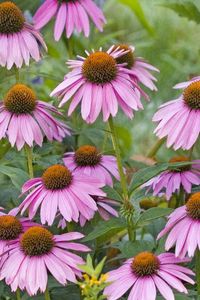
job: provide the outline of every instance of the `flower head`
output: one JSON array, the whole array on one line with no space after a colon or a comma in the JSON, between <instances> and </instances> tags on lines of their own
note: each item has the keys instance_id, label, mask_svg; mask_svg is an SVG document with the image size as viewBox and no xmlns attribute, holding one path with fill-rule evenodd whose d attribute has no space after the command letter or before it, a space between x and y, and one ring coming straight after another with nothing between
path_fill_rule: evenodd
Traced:
<instances>
[{"instance_id":1,"label":"flower head","mask_svg":"<svg viewBox=\"0 0 200 300\"><path fill-rule=\"evenodd\" d=\"M110 219L112 217L118 217L118 212L115 208L120 205L119 204L117 201L104 197L96 196L92 196L93 200L95 201L97 206L97 210L96 213L98 213L102 219L106 221ZM87 220L80 212L80 216L79 221L82 228L85 224ZM59 221L58 227L60 227L63 229L67 226L66 222L64 218L60 218L62 219ZM92 215L91 213L90 220L94 217L95 213L95 210Z\"/></svg>"},{"instance_id":2,"label":"flower head","mask_svg":"<svg viewBox=\"0 0 200 300\"><path fill-rule=\"evenodd\" d=\"M115 208L120 205L119 204L117 201L109 199L104 197L100 197L94 196L93 198L95 201L98 209L97 213L98 212L100 216L103 220L107 221L112 217L118 217L118 213L116 209ZM86 222L87 221L83 215L81 215L80 218L80 222L81 226L84 226Z\"/></svg>"},{"instance_id":3,"label":"flower head","mask_svg":"<svg viewBox=\"0 0 200 300\"><path fill-rule=\"evenodd\" d=\"M74 152L65 153L63 160L66 166L68 166L70 170L74 170L80 174L85 174L99 178L101 178L103 182L107 185L112 186L113 182L111 174L119 181L119 176L117 164L115 157L110 155L104 155L99 152L95 146L87 145L83 145Z\"/></svg>"},{"instance_id":4,"label":"flower head","mask_svg":"<svg viewBox=\"0 0 200 300\"><path fill-rule=\"evenodd\" d=\"M190 257L194 256L195 251L197 248L200 249L200 241L199 237L200 225L200 191L190 196L189 200L187 201L186 205L180 207L175 210L169 217L169 219L164 229L159 233L158 238L164 237L163 236L168 233L167 239L165 245L167 252L171 248L175 246L175 255L180 257L184 257L187 253Z\"/></svg>"},{"instance_id":5,"label":"flower head","mask_svg":"<svg viewBox=\"0 0 200 300\"><path fill-rule=\"evenodd\" d=\"M156 300L157 289L165 299L174 299L173 292L171 287L183 293L188 293L182 282L184 281L194 285L194 281L187 275L194 275L194 273L187 268L177 265L180 263L186 262L189 260L176 258L173 253L163 253L157 256L150 252L142 252L135 256L135 257L128 260L119 268L108 273L108 282L112 283L104 289L104 295L106 295L108 300L113 300L120 299L131 287L131 290L128 299L131 300L139 299L144 300L150 299L149 296L151 293L151 299Z\"/></svg>"},{"instance_id":6,"label":"flower head","mask_svg":"<svg viewBox=\"0 0 200 300\"><path fill-rule=\"evenodd\" d=\"M35 61L39 61L41 57L41 49L47 50L46 45L42 37L38 31L31 25L27 23L21 11L13 2L9 1L4 2L0 3L0 45L1 43L0 52L0 65L8 68L6 69L11 69L14 65L18 68L22 67L23 62L28 66L31 56Z\"/></svg>"},{"instance_id":7,"label":"flower head","mask_svg":"<svg viewBox=\"0 0 200 300\"><path fill-rule=\"evenodd\" d=\"M155 196L161 194L159 193L163 193L166 195L166 199L169 201L173 193L179 193L180 189L183 188L185 192L190 193L191 193L192 185L199 185L200 183L200 166L197 159L197 161L193 161L193 164L180 167L176 169L172 170L168 170L161 173L157 176L151 179L146 183L142 186L144 187L148 187L148 190L153 190L153 195ZM184 156L180 156L176 157L173 157L170 161L171 163L182 162L189 162L188 158Z\"/></svg>"},{"instance_id":8,"label":"flower head","mask_svg":"<svg viewBox=\"0 0 200 300\"><path fill-rule=\"evenodd\" d=\"M35 225L37 225L36 223L32 222L27 218L18 218L14 212L14 209L7 214L1 212L0 215L0 258L2 258L2 254L7 251L8 251L10 242L19 238L26 230Z\"/></svg>"},{"instance_id":9,"label":"flower head","mask_svg":"<svg viewBox=\"0 0 200 300\"><path fill-rule=\"evenodd\" d=\"M38 100L35 93L32 89L27 86L23 84L16 84L10 88L2 102L0 102L0 139L7 138L12 146L16 145L17 149L21 150L25 143L32 147L34 142L38 145L42 147L43 137L46 136L49 141L56 140L61 141L67 135L71 135L68 127L60 121L53 117L51 113L58 115L60 114L55 107L45 102Z\"/></svg>"},{"instance_id":10,"label":"flower head","mask_svg":"<svg viewBox=\"0 0 200 300\"><path fill-rule=\"evenodd\" d=\"M137 83L141 83L148 88L153 91L157 91L157 89L154 83L154 81L158 81L157 80L150 72L150 71L154 71L159 72L159 70L153 66L151 65L141 58L135 56L135 49L133 46L129 46L125 44L120 44L115 46L113 50L117 49L120 50L128 51L123 55L117 58L116 60L118 64L125 64L125 66L129 71L129 75L133 81L136 81Z\"/></svg>"},{"instance_id":11,"label":"flower head","mask_svg":"<svg viewBox=\"0 0 200 300\"><path fill-rule=\"evenodd\" d=\"M90 17L96 26L100 31L103 31L103 26L106 21L101 9L97 6L93 0L45 0L43 4L39 8L34 16L35 28L40 29L43 27L55 16L56 20L54 30L54 37L57 42L60 39L62 34L65 29L67 38L69 38L75 30L79 33L83 31L85 36L88 37L90 32L90 26L88 17ZM48 14L46 13L48 9Z\"/></svg>"},{"instance_id":12,"label":"flower head","mask_svg":"<svg viewBox=\"0 0 200 300\"><path fill-rule=\"evenodd\" d=\"M28 209L31 220L35 215L40 205L41 207L40 212L40 216L42 224L48 223L48 225L52 225L58 211L67 222L73 221L78 222L81 213L86 220L90 220L97 208L96 203L92 197L92 195L99 196L105 196L105 193L99 189L105 185L100 179L83 174L79 174L69 170L66 166L58 165L48 167L40 178L35 178L27 181L22 188L22 192L23 194L29 191L31 192L20 205L19 208L23 214L26 209Z\"/></svg>"},{"instance_id":13,"label":"flower head","mask_svg":"<svg viewBox=\"0 0 200 300\"><path fill-rule=\"evenodd\" d=\"M70 250L82 252L89 251L89 248L79 243L74 243L70 241L83 238L83 235L77 232L73 232L60 235L54 235L48 230L42 227L34 226L30 228L11 244L9 253L2 266L0 276L1 280L5 278L6 284L11 286L12 291L16 291L18 287L22 290L26 290L31 297L39 291L43 293L46 290L48 278L48 273L49 271L60 284L65 285L69 281L75 283L76 281L76 276L81 277L81 272L77 265L85 263L84 262L81 257L75 254L70 252Z\"/></svg>"},{"instance_id":14,"label":"flower head","mask_svg":"<svg viewBox=\"0 0 200 300\"><path fill-rule=\"evenodd\" d=\"M100 50L95 52L89 53L86 50L87 58L81 57L79 55L78 60L70 60L68 63L69 67L73 69L71 72L66 75L64 81L56 87L56 88L51 94L51 96L57 96L61 98L60 106L62 106L73 97L68 112L69 116L81 102L81 114L83 119L88 123L94 123L102 109L103 116L103 120L107 121L110 115L115 116L117 115L119 105L123 111L129 118L133 118L133 110L136 111L143 108L142 104L140 100L141 94L147 96L140 88L135 80L133 81L129 74L131 70L125 68L125 64L118 64L116 59L131 50L126 51L118 49L113 50L114 46L106 52Z\"/></svg>"},{"instance_id":15,"label":"flower head","mask_svg":"<svg viewBox=\"0 0 200 300\"><path fill-rule=\"evenodd\" d=\"M180 148L185 150L189 150L195 143L199 137L200 129L200 77L195 77L189 81L181 83L176 85L175 88L180 89L178 88L184 89L183 93L176 99L168 102L160 106L159 110L156 113L153 118L153 121L159 123L155 131L156 135L160 138L167 137L167 148L172 146L176 150Z\"/></svg>"}]
</instances>

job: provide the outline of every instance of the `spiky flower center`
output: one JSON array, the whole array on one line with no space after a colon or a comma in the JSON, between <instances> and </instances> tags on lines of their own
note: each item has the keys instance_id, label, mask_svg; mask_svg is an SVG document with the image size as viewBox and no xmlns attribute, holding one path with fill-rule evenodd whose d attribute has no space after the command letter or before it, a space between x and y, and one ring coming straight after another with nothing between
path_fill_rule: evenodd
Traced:
<instances>
[{"instance_id":1,"label":"spiky flower center","mask_svg":"<svg viewBox=\"0 0 200 300\"><path fill-rule=\"evenodd\" d=\"M43 181L46 188L50 190L58 190L63 189L70 185L70 184L72 180L72 175L68 168L64 166L60 165L54 165L50 167L43 173L42 178Z\"/></svg>"},{"instance_id":2,"label":"spiky flower center","mask_svg":"<svg viewBox=\"0 0 200 300\"><path fill-rule=\"evenodd\" d=\"M188 162L190 161L188 157L182 156L176 156L169 160L170 163ZM187 165L185 166L181 166L173 170L173 172L176 172L187 171L191 169L191 165Z\"/></svg>"},{"instance_id":3,"label":"spiky flower center","mask_svg":"<svg viewBox=\"0 0 200 300\"><path fill-rule=\"evenodd\" d=\"M139 276L147 276L155 274L159 268L159 266L160 264L158 259L153 253L149 252L143 252L139 254L133 259L132 265L131 265L134 272L135 273Z\"/></svg>"},{"instance_id":4,"label":"spiky flower center","mask_svg":"<svg viewBox=\"0 0 200 300\"><path fill-rule=\"evenodd\" d=\"M116 58L116 60L118 64L122 64L126 63L126 68L131 69L133 66L135 62L135 58L133 52L129 46L124 44L119 44L121 45L116 45L113 50L117 49L126 51L128 50L130 51L121 56Z\"/></svg>"},{"instance_id":5,"label":"spiky flower center","mask_svg":"<svg viewBox=\"0 0 200 300\"><path fill-rule=\"evenodd\" d=\"M84 77L89 81L93 83L100 84L102 84L110 82L115 79L115 78L117 74L117 65L115 59L110 55L108 53L99 51L91 54L85 60L82 67L82 72Z\"/></svg>"},{"instance_id":6,"label":"spiky flower center","mask_svg":"<svg viewBox=\"0 0 200 300\"><path fill-rule=\"evenodd\" d=\"M29 256L40 256L46 254L50 252L54 245L53 236L51 232L44 228L38 226L34 226L29 229L21 236L20 243L21 248L24 253Z\"/></svg>"},{"instance_id":7,"label":"spiky flower center","mask_svg":"<svg viewBox=\"0 0 200 300\"><path fill-rule=\"evenodd\" d=\"M35 110L36 104L36 96L33 90L25 85L21 84L16 84L9 90L5 97L4 102L5 107L9 112L17 114L23 114L30 113Z\"/></svg>"},{"instance_id":8,"label":"spiky flower center","mask_svg":"<svg viewBox=\"0 0 200 300\"><path fill-rule=\"evenodd\" d=\"M183 98L185 102L189 107L189 108L194 109L200 109L200 81L196 81L192 83L185 89L183 94Z\"/></svg>"},{"instance_id":9,"label":"spiky flower center","mask_svg":"<svg viewBox=\"0 0 200 300\"><path fill-rule=\"evenodd\" d=\"M5 34L9 34L16 33L21 31L24 25L25 19L21 11L13 2L8 1L0 4L0 33Z\"/></svg>"},{"instance_id":10,"label":"spiky flower center","mask_svg":"<svg viewBox=\"0 0 200 300\"><path fill-rule=\"evenodd\" d=\"M75 153L75 161L77 165L82 167L85 166L94 166L98 165L101 161L102 156L101 155L97 150L97 148L93 146L87 145L83 145L85 146L81 146Z\"/></svg>"},{"instance_id":11,"label":"spiky flower center","mask_svg":"<svg viewBox=\"0 0 200 300\"><path fill-rule=\"evenodd\" d=\"M189 216L194 219L199 220L200 220L200 192L198 192L196 193L191 196L190 197L186 204L186 208L188 216Z\"/></svg>"},{"instance_id":12,"label":"spiky flower center","mask_svg":"<svg viewBox=\"0 0 200 300\"><path fill-rule=\"evenodd\" d=\"M20 222L16 217L7 215L3 215L5 216L0 216L0 239L3 240L12 240L17 238L22 231L22 226Z\"/></svg>"}]
</instances>

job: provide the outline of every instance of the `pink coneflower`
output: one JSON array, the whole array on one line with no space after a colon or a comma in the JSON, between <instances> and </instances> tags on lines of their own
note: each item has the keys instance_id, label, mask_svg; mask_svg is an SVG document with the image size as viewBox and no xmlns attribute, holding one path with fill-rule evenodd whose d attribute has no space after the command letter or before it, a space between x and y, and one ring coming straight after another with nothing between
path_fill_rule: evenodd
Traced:
<instances>
[{"instance_id":1,"label":"pink coneflower","mask_svg":"<svg viewBox=\"0 0 200 300\"><path fill-rule=\"evenodd\" d=\"M169 216L169 219L165 227L158 236L158 239L162 237L168 233L168 236L165 245L166 251L175 246L175 255L181 257L185 257L187 252L190 257L194 256L195 251L197 248L200 250L200 217L200 192L194 194L190 197L185 205L178 208Z\"/></svg>"},{"instance_id":2,"label":"pink coneflower","mask_svg":"<svg viewBox=\"0 0 200 300\"><path fill-rule=\"evenodd\" d=\"M23 233L28 229L33 226L37 224L33 222L32 222L27 218L19 218L14 215L11 210L11 212L7 214L4 213L0 213L0 258L2 258L2 254L7 250L8 250L9 242L18 238Z\"/></svg>"},{"instance_id":3,"label":"pink coneflower","mask_svg":"<svg viewBox=\"0 0 200 300\"><path fill-rule=\"evenodd\" d=\"M157 256L150 252L143 252L128 260L119 268L108 273L108 282L112 282L109 286L105 288L104 293L108 298L108 300L114 300L119 299L131 288L128 300L155 300L157 295L157 289L165 300L173 300L174 298L172 288L184 293L188 293L182 282L184 281L194 285L194 281L187 275L195 275L192 271L185 267L177 265L180 263L186 262L189 260L176 258L173 253L163 253Z\"/></svg>"},{"instance_id":4,"label":"pink coneflower","mask_svg":"<svg viewBox=\"0 0 200 300\"><path fill-rule=\"evenodd\" d=\"M8 1L0 3L0 60L0 65L8 68L6 69L11 69L15 64L18 69L22 67L23 62L28 66L31 57L38 62L41 57L41 50L43 49L47 51L46 45L42 37L38 31L31 25L26 22L24 17L20 9L12 2Z\"/></svg>"},{"instance_id":5,"label":"pink coneflower","mask_svg":"<svg viewBox=\"0 0 200 300\"><path fill-rule=\"evenodd\" d=\"M117 164L115 157L110 155L103 155L99 152L95 146L85 145L80 147L74 152L69 152L65 154L63 160L65 164L69 169L79 173L80 174L85 174L89 176L100 178L106 185L112 186L113 184L112 178L110 174L112 174L119 181L119 176Z\"/></svg>"},{"instance_id":6,"label":"pink coneflower","mask_svg":"<svg viewBox=\"0 0 200 300\"><path fill-rule=\"evenodd\" d=\"M32 219L35 215L40 205L41 205L40 213L41 223L43 224L48 223L48 225L52 225L58 211L67 222L73 221L78 222L80 213L88 220L91 219L91 214L97 210L97 205L91 195L100 196L105 196L105 193L99 189L105 185L101 180L84 174L84 175L72 172L67 167L60 165L53 165L44 172L41 178L35 178L27 181L22 188L22 193L31 192L20 205L19 208L23 213L27 208L29 212L29 218Z\"/></svg>"},{"instance_id":7,"label":"pink coneflower","mask_svg":"<svg viewBox=\"0 0 200 300\"><path fill-rule=\"evenodd\" d=\"M7 137L12 146L16 145L17 149L21 150L25 143L32 147L34 142L38 145L42 147L43 137L46 136L49 141L56 140L61 141L66 135L70 135L69 128L64 124L52 116L52 112L58 115L60 114L55 107L45 102L37 100L36 96L33 90L26 86L22 84L16 84L9 90L4 99L0 104L0 139Z\"/></svg>"},{"instance_id":8,"label":"pink coneflower","mask_svg":"<svg viewBox=\"0 0 200 300\"><path fill-rule=\"evenodd\" d=\"M98 210L96 212L99 213L100 217L104 220L106 221L110 219L112 217L118 217L118 213L116 209L114 207L120 206L118 205L120 204L116 201L105 197L100 197L94 196L92 197L96 203L97 207ZM68 225L63 217L59 222L58 228L59 227L61 227L63 229ZM81 213L79 221L82 228L85 224L87 220ZM95 211L91 211L91 219L93 218L95 214Z\"/></svg>"},{"instance_id":9,"label":"pink coneflower","mask_svg":"<svg viewBox=\"0 0 200 300\"><path fill-rule=\"evenodd\" d=\"M119 44L114 47L114 49L128 51L127 53L117 58L117 63L122 64L126 64L125 68L129 69L129 74L131 78L135 81L139 83L141 83L148 88L153 91L157 91L157 89L154 83L154 81L158 81L157 80L150 72L150 71L154 71L159 72L159 70L145 61L145 60L139 57L135 57L135 47L126 45L127 44Z\"/></svg>"},{"instance_id":10,"label":"pink coneflower","mask_svg":"<svg viewBox=\"0 0 200 300\"><path fill-rule=\"evenodd\" d=\"M103 197L93 197L96 203L98 208L98 212L100 216L103 220L107 221L112 217L118 217L118 213L116 209L114 207L120 206L119 205L119 203L113 200ZM83 215L80 215L80 222L81 226L84 226L86 222L87 221Z\"/></svg>"},{"instance_id":11,"label":"pink coneflower","mask_svg":"<svg viewBox=\"0 0 200 300\"><path fill-rule=\"evenodd\" d=\"M57 42L60 39L62 34L65 29L67 38L69 38L76 29L78 33L83 31L85 36L88 37L90 32L89 16L100 31L103 31L103 26L106 21L101 9L97 6L93 0L69 0L65 1L55 0L45 0L44 2L37 11L34 17L35 27L36 29L40 29L44 27L55 15L56 19L54 30L54 37Z\"/></svg>"},{"instance_id":12,"label":"pink coneflower","mask_svg":"<svg viewBox=\"0 0 200 300\"><path fill-rule=\"evenodd\" d=\"M193 161L194 164L186 166L183 166L173 170L168 170L163 172L157 176L151 179L146 183L142 186L144 187L148 187L148 190L153 190L153 194L154 196L158 195L163 192L166 196L167 201L168 199L169 201L173 193L179 193L181 188L183 188L186 193L191 193L192 185L199 185L200 183L200 165L195 163L200 161L198 161L197 159L197 161ZM188 158L184 156L178 156L180 157L175 157L170 160L171 163L182 162L189 162Z\"/></svg>"},{"instance_id":13,"label":"pink coneflower","mask_svg":"<svg viewBox=\"0 0 200 300\"><path fill-rule=\"evenodd\" d=\"M133 110L136 111L143 108L142 104L140 100L141 94L146 96L135 81L133 81L129 75L130 70L124 67L125 64L118 64L116 60L117 58L126 53L126 51L118 49L113 50L114 46L104 53L100 48L100 51L89 53L86 50L87 58L81 57L77 60L70 60L68 63L69 67L73 69L71 72L66 75L64 80L51 94L51 96L57 96L61 98L60 107L61 107L73 97L68 112L69 117L81 101L81 114L83 119L88 123L92 123L97 119L102 109L103 116L103 120L107 121L110 115L114 116L118 113L118 104L124 112L129 118L133 118Z\"/></svg>"},{"instance_id":14,"label":"pink coneflower","mask_svg":"<svg viewBox=\"0 0 200 300\"><path fill-rule=\"evenodd\" d=\"M176 150L180 148L185 150L189 150L193 146L197 140L200 132L200 77L196 77L189 81L181 83L175 86L175 88L184 88L184 92L176 99L168 102L160 106L160 109L156 113L153 118L153 122L158 122L159 124L155 130L156 135L160 138L167 137L167 148L172 146Z\"/></svg>"},{"instance_id":15,"label":"pink coneflower","mask_svg":"<svg viewBox=\"0 0 200 300\"><path fill-rule=\"evenodd\" d=\"M11 243L8 257L1 268L0 276L1 280L5 278L6 284L11 286L12 291L16 291L18 287L22 290L26 290L30 296L36 295L38 291L44 293L47 287L48 275L49 271L57 281L63 285L64 285L69 281L75 283L76 281L76 276L81 277L81 272L78 267L79 264L84 264L83 259L69 250L82 252L89 251L89 248L81 244L72 242L70 241L82 238L84 236L77 232L73 232L60 235L54 235L45 228L34 226L26 231L19 239Z\"/></svg>"}]
</instances>

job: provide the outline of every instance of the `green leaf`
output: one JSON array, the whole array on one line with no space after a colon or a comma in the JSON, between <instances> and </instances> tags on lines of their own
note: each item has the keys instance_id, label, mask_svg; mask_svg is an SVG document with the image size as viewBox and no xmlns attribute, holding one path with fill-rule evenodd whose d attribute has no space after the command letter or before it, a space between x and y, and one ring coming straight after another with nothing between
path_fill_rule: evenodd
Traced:
<instances>
[{"instance_id":1,"label":"green leaf","mask_svg":"<svg viewBox=\"0 0 200 300\"><path fill-rule=\"evenodd\" d=\"M153 28L149 23L146 18L141 5L139 1L140 0L120 0L118 1L125 5L129 7L134 12L137 17L139 21L146 30L151 34L155 33Z\"/></svg>"},{"instance_id":2,"label":"green leaf","mask_svg":"<svg viewBox=\"0 0 200 300\"><path fill-rule=\"evenodd\" d=\"M122 199L120 195L116 190L109 186L107 186L103 188L103 190L106 194L109 199L115 200L119 202L122 202Z\"/></svg>"},{"instance_id":3,"label":"green leaf","mask_svg":"<svg viewBox=\"0 0 200 300\"><path fill-rule=\"evenodd\" d=\"M167 8L174 10L178 15L182 17L186 17L186 18L195 22L199 24L200 22L200 12L197 7L194 3L188 1L184 1L184 3L179 3L175 2L169 3L169 1L165 2L167 3L161 3L160 5Z\"/></svg>"},{"instance_id":4,"label":"green leaf","mask_svg":"<svg viewBox=\"0 0 200 300\"><path fill-rule=\"evenodd\" d=\"M143 168L136 172L133 176L129 189L131 194L133 193L133 191L146 182L152 178L156 176L162 172L168 170L177 170L181 167L183 166L187 166L193 164L193 162L178 162L176 163L159 163L149 167Z\"/></svg>"},{"instance_id":5,"label":"green leaf","mask_svg":"<svg viewBox=\"0 0 200 300\"><path fill-rule=\"evenodd\" d=\"M88 234L89 235L82 240L85 242L87 242L93 240L97 238L103 237L108 234L114 234L126 228L126 222L119 218L113 218L108 221L104 221L97 225L92 232Z\"/></svg>"},{"instance_id":6,"label":"green leaf","mask_svg":"<svg viewBox=\"0 0 200 300\"><path fill-rule=\"evenodd\" d=\"M134 174L130 185L130 191L131 193L140 186L152 178L156 176L160 173L166 170L167 170L169 164L167 163L163 163L161 164L157 164L153 166L145 168L140 169L139 171Z\"/></svg>"},{"instance_id":7,"label":"green leaf","mask_svg":"<svg viewBox=\"0 0 200 300\"><path fill-rule=\"evenodd\" d=\"M107 258L108 257L104 257L98 264L95 268L94 273L95 276L99 277L103 269L105 262Z\"/></svg>"},{"instance_id":8,"label":"green leaf","mask_svg":"<svg viewBox=\"0 0 200 300\"><path fill-rule=\"evenodd\" d=\"M141 216L138 221L137 224L137 226L143 226L147 224L153 220L163 217L164 217L168 215L173 212L173 209L169 208L156 207L152 208L151 208L141 214Z\"/></svg>"},{"instance_id":9,"label":"green leaf","mask_svg":"<svg viewBox=\"0 0 200 300\"><path fill-rule=\"evenodd\" d=\"M123 257L126 258L130 258L136 255L141 252L146 251L152 251L155 245L153 241L136 241L134 242L128 241L124 242L120 242L117 246L121 252Z\"/></svg>"},{"instance_id":10,"label":"green leaf","mask_svg":"<svg viewBox=\"0 0 200 300\"><path fill-rule=\"evenodd\" d=\"M22 185L28 180L28 174L24 171L20 169L14 167L6 166L0 166L0 173L1 173L9 177L11 180L14 186L19 190L21 190Z\"/></svg>"}]
</instances>

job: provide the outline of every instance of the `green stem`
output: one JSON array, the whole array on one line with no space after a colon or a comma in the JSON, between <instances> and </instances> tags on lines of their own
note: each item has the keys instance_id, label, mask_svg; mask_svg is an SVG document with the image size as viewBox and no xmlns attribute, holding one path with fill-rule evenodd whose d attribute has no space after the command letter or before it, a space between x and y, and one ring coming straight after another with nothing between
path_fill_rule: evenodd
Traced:
<instances>
[{"instance_id":1,"label":"green stem","mask_svg":"<svg viewBox=\"0 0 200 300\"><path fill-rule=\"evenodd\" d=\"M180 191L178 195L177 194L176 204L176 208L178 208L180 206L184 205L184 190L182 186L180 189Z\"/></svg>"},{"instance_id":2,"label":"green stem","mask_svg":"<svg viewBox=\"0 0 200 300\"><path fill-rule=\"evenodd\" d=\"M131 219L128 223L128 229L127 227L129 239L131 241L135 241L136 239L136 234L132 220Z\"/></svg>"},{"instance_id":3,"label":"green stem","mask_svg":"<svg viewBox=\"0 0 200 300\"><path fill-rule=\"evenodd\" d=\"M102 148L102 153L105 151L108 139L109 135L109 130L108 132L107 127L104 134L104 138Z\"/></svg>"},{"instance_id":4,"label":"green stem","mask_svg":"<svg viewBox=\"0 0 200 300\"><path fill-rule=\"evenodd\" d=\"M157 141L150 150L147 155L147 157L152 158L155 156L165 141L165 138L164 138L157 140Z\"/></svg>"},{"instance_id":5,"label":"green stem","mask_svg":"<svg viewBox=\"0 0 200 300\"><path fill-rule=\"evenodd\" d=\"M51 300L50 294L48 289L47 287L44 295L45 299L46 300Z\"/></svg>"},{"instance_id":6,"label":"green stem","mask_svg":"<svg viewBox=\"0 0 200 300\"><path fill-rule=\"evenodd\" d=\"M15 73L16 83L18 83L20 79L19 69L17 68L15 68Z\"/></svg>"},{"instance_id":7,"label":"green stem","mask_svg":"<svg viewBox=\"0 0 200 300\"><path fill-rule=\"evenodd\" d=\"M120 178L121 188L122 186L123 199L125 207L128 206L130 206L128 188L125 174L123 168L122 160L121 157L120 148L118 140L116 131L112 117L110 117L108 121L110 129L112 139L113 147L115 151ZM127 223L127 227L129 239L130 241L134 241L135 239L135 231L133 222L131 217L131 220L128 220Z\"/></svg>"},{"instance_id":8,"label":"green stem","mask_svg":"<svg viewBox=\"0 0 200 300\"><path fill-rule=\"evenodd\" d=\"M16 291L16 298L17 300L21 300L20 291L19 287Z\"/></svg>"},{"instance_id":9,"label":"green stem","mask_svg":"<svg viewBox=\"0 0 200 300\"><path fill-rule=\"evenodd\" d=\"M28 170L30 178L33 178L34 176L33 168L32 159L33 161L32 152L32 148L27 145L25 145L25 146L27 157Z\"/></svg>"},{"instance_id":10,"label":"green stem","mask_svg":"<svg viewBox=\"0 0 200 300\"><path fill-rule=\"evenodd\" d=\"M121 157L119 144L116 131L114 124L113 119L111 116L108 121L111 133L113 145L113 147L115 151L117 162L120 178L121 185L123 194L124 202L129 201L128 188L127 186L126 177L124 173Z\"/></svg>"},{"instance_id":11,"label":"green stem","mask_svg":"<svg viewBox=\"0 0 200 300\"><path fill-rule=\"evenodd\" d=\"M192 159L193 152L194 148L194 144L189 151L188 153L189 155L188 156L191 161Z\"/></svg>"},{"instance_id":12,"label":"green stem","mask_svg":"<svg viewBox=\"0 0 200 300\"><path fill-rule=\"evenodd\" d=\"M196 262L195 260L196 264L196 274L197 290L197 298L200 297L200 253L199 249L197 250L196 251Z\"/></svg>"}]
</instances>

